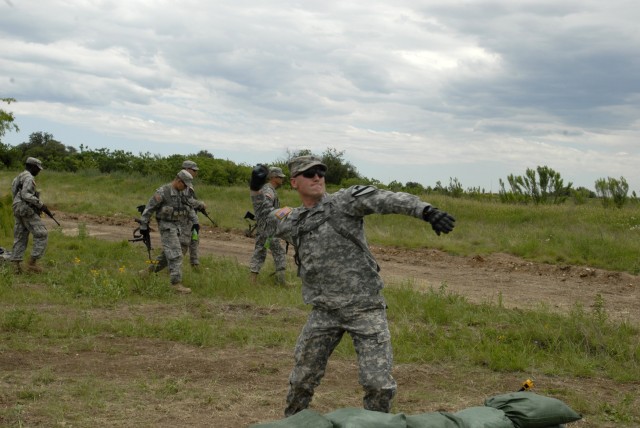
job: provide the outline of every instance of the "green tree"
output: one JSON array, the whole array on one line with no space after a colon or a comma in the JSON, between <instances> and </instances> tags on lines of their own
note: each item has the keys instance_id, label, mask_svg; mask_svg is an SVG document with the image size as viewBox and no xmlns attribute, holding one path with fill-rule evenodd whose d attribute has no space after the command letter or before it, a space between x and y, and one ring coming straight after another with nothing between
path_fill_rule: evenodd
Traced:
<instances>
[{"instance_id":1,"label":"green tree","mask_svg":"<svg viewBox=\"0 0 640 428\"><path fill-rule=\"evenodd\" d=\"M293 157L312 155L318 157L327 167L327 173L325 180L327 184L332 184L339 185L345 182L350 182L361 177L360 176L355 167L349 162L344 160L344 151L339 151L334 148L327 148L323 154L319 156L308 149L303 149L293 152L287 150L287 164Z\"/></svg>"},{"instance_id":2,"label":"green tree","mask_svg":"<svg viewBox=\"0 0 640 428\"><path fill-rule=\"evenodd\" d=\"M512 174L507 177L511 189L506 191L504 183L500 178L499 182L501 188L499 192L501 201L506 202L527 202L531 201L537 204L549 204L547 203L559 204L565 201L570 195L572 184L570 181L565 187L564 182L559 173L546 166L538 166L535 170L528 168L523 176L515 176Z\"/></svg>"},{"instance_id":3,"label":"green tree","mask_svg":"<svg viewBox=\"0 0 640 428\"><path fill-rule=\"evenodd\" d=\"M18 163L17 154L13 148L2 142L2 137L8 132L14 131L19 133L19 127L14 122L15 118L12 112L6 111L0 108L0 160L5 167L9 167L13 164ZM0 98L0 101L9 104L16 101L14 98Z\"/></svg>"},{"instance_id":4,"label":"green tree","mask_svg":"<svg viewBox=\"0 0 640 428\"><path fill-rule=\"evenodd\" d=\"M15 118L12 112L8 112L0 108L0 137L3 137L7 131L12 131L19 132L19 128L14 122ZM0 101L10 104L13 102L16 102L16 100L12 98L0 98Z\"/></svg>"},{"instance_id":5,"label":"green tree","mask_svg":"<svg viewBox=\"0 0 640 428\"><path fill-rule=\"evenodd\" d=\"M571 194L576 204L580 205L586 203L587 199L596 197L596 194L592 191L584 187L579 187L571 191Z\"/></svg>"},{"instance_id":6,"label":"green tree","mask_svg":"<svg viewBox=\"0 0 640 428\"><path fill-rule=\"evenodd\" d=\"M451 178L450 176L450 181L449 185L446 190L448 195L457 198L459 198L464 195L464 192L463 187L459 180L456 178Z\"/></svg>"},{"instance_id":7,"label":"green tree","mask_svg":"<svg viewBox=\"0 0 640 428\"><path fill-rule=\"evenodd\" d=\"M613 203L618 208L622 208L627 201L629 187L626 180L623 176L618 180L609 176L606 180L603 177L595 181L596 194L602 199L603 206L608 207Z\"/></svg>"},{"instance_id":8,"label":"green tree","mask_svg":"<svg viewBox=\"0 0 640 428\"><path fill-rule=\"evenodd\" d=\"M339 151L334 148L327 148L325 152L324 151L321 157L324 164L327 165L327 169L326 182L329 184L334 184L339 185L343 181L359 177L355 167L349 162L344 160L344 151Z\"/></svg>"},{"instance_id":9,"label":"green tree","mask_svg":"<svg viewBox=\"0 0 640 428\"><path fill-rule=\"evenodd\" d=\"M77 165L72 161L72 157L77 151L73 146L66 146L60 142L54 139L53 135L45 132L34 132L29 137L29 141L19 144L16 148L20 155L22 162L29 156L38 158L46 164L48 168L66 171L73 171L77 170Z\"/></svg>"},{"instance_id":10,"label":"green tree","mask_svg":"<svg viewBox=\"0 0 640 428\"><path fill-rule=\"evenodd\" d=\"M421 183L415 182L407 182L404 187L403 191L410 194L419 195L425 193L425 190Z\"/></svg>"}]
</instances>

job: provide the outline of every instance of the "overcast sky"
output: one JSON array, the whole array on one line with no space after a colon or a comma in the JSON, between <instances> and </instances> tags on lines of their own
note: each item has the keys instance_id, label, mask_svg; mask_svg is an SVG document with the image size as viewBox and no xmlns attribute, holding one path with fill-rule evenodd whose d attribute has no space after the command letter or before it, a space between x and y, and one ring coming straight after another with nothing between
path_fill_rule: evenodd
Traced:
<instances>
[{"instance_id":1,"label":"overcast sky","mask_svg":"<svg viewBox=\"0 0 640 428\"><path fill-rule=\"evenodd\" d=\"M65 145L170 155L208 150L215 156L247 164L285 159L288 151L308 149L318 153L334 147L365 176L383 181L415 181L427 186L457 178L465 188L478 187L496 191L509 174L524 175L526 169L546 165L561 173L563 180L592 189L597 178L624 176L632 189L640 194L640 4L637 0L441 1L413 0L233 0L128 1L122 0L0 0L0 97L13 97L17 103L0 107L13 112L21 133L8 133L2 141L14 145L27 141L31 132L48 132Z\"/></svg>"}]
</instances>

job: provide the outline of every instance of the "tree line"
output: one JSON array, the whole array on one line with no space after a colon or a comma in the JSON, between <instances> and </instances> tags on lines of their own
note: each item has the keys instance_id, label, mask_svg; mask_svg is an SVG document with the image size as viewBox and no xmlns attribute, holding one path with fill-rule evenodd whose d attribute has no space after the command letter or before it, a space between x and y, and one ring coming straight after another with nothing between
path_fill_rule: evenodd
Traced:
<instances>
[{"instance_id":1,"label":"tree line","mask_svg":"<svg viewBox=\"0 0 640 428\"><path fill-rule=\"evenodd\" d=\"M164 156L148 153L134 154L125 150L91 149L81 144L79 149L64 144L45 132L33 132L24 143L13 146L3 143L2 138L6 132L19 132L13 113L0 109L0 168L17 169L23 166L26 158L32 156L42 160L48 169L66 172L76 172L84 170L96 170L104 174L117 173L137 174L145 176L155 175L163 179L172 179L186 157L198 163L200 169L198 177L204 183L221 186L242 185L248 183L253 166L217 158L206 150L193 154ZM604 206L622 208L630 199L638 200L635 192L628 196L629 187L625 178L600 178L594 183L595 192L583 187L573 188L572 182L565 183L560 173L546 166L539 166L535 169L528 168L523 175L510 174L505 182L499 179L500 189L497 196L500 202L522 204L561 204L570 198L577 203L584 203L591 198L599 198ZM447 186L438 181L435 185L426 187L416 182L401 183L395 180L387 184L360 175L354 165L344 159L344 152L329 147L320 155L307 149L286 152L286 157L268 164L280 167L288 174L288 161L295 156L306 155L317 155L328 167L326 184L345 187L355 184L369 184L395 191L402 191L418 195L435 193L455 197L466 197L487 199L496 197L478 187L464 189L458 178L450 178ZM16 101L11 98L0 98L2 102L9 104Z\"/></svg>"}]
</instances>

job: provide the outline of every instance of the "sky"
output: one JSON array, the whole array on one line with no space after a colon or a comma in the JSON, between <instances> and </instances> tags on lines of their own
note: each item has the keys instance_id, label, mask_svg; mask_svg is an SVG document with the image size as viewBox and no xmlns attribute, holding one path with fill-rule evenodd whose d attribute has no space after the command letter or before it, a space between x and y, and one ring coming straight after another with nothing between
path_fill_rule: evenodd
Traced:
<instances>
[{"instance_id":1,"label":"sky","mask_svg":"<svg viewBox=\"0 0 640 428\"><path fill-rule=\"evenodd\" d=\"M509 174L524 175L527 169L545 165L560 173L565 184L592 189L599 178L625 178L631 189L640 193L640 2L619 0L495 0L491 1L367 0L179 0L0 0L0 98L13 97L17 103L0 103L0 108L13 113L20 132L8 132L1 141L12 146L27 141L32 132L46 132L65 145L164 155L193 154L205 149L217 157L248 165L287 159L288 154L305 148L319 154L334 148L364 176L384 182L418 182L427 187L457 179L464 187L497 192Z\"/></svg>"}]
</instances>

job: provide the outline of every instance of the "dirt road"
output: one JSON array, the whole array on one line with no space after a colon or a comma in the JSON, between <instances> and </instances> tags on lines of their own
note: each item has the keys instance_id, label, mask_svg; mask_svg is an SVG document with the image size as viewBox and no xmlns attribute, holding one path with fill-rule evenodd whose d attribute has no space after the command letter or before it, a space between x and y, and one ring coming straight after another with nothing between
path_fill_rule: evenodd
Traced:
<instances>
[{"instance_id":1,"label":"dirt road","mask_svg":"<svg viewBox=\"0 0 640 428\"><path fill-rule=\"evenodd\" d=\"M629 320L636 324L640 323L640 277L629 274L585 267L565 265L552 265L529 262L507 254L495 254L488 256L460 257L425 248L412 250L398 248L373 246L372 250L381 268L381 273L388 287L409 280L421 288L446 286L447 290L466 297L471 303L500 302L508 308L531 308L545 305L552 310L567 311L579 304L587 310L596 302L604 302L604 307L609 317L616 320ZM240 231L230 231L204 226L201 232L201 253L233 258L246 265L251 255L254 242ZM64 232L70 234L77 233L78 224L84 224L89 235L102 239L117 241L130 238L135 223L129 218L105 218L58 213Z\"/></svg>"}]
</instances>

